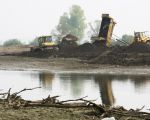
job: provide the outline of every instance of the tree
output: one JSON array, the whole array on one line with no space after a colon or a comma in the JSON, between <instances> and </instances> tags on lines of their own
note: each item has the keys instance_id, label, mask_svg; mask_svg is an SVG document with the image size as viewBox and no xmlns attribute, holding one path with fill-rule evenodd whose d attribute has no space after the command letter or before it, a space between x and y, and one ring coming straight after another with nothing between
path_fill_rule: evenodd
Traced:
<instances>
[{"instance_id":1,"label":"tree","mask_svg":"<svg viewBox=\"0 0 150 120\"><path fill-rule=\"evenodd\" d=\"M112 40L112 44L113 46L117 45L122 46L127 46L133 43L134 40L134 36L125 34L121 36L123 37L119 39L118 38L114 40Z\"/></svg>"},{"instance_id":2,"label":"tree","mask_svg":"<svg viewBox=\"0 0 150 120\"><path fill-rule=\"evenodd\" d=\"M85 20L84 12L81 8L81 7L77 5L73 5L70 10L69 13L67 13L65 12L60 18L59 23L56 28L56 31L57 29L59 35L62 36L67 34L71 34L76 36L80 39L82 39L84 35L84 31L86 27Z\"/></svg>"},{"instance_id":3,"label":"tree","mask_svg":"<svg viewBox=\"0 0 150 120\"><path fill-rule=\"evenodd\" d=\"M122 40L128 43L128 44L132 44L134 40L134 36L125 34L122 36Z\"/></svg>"},{"instance_id":4,"label":"tree","mask_svg":"<svg viewBox=\"0 0 150 120\"><path fill-rule=\"evenodd\" d=\"M101 21L100 20L96 20L92 23L89 23L89 29L88 34L90 37L93 36L98 36L100 28Z\"/></svg>"},{"instance_id":5,"label":"tree","mask_svg":"<svg viewBox=\"0 0 150 120\"><path fill-rule=\"evenodd\" d=\"M6 41L3 43L4 48L5 47L12 46L19 46L23 44L17 39L11 39Z\"/></svg>"}]
</instances>

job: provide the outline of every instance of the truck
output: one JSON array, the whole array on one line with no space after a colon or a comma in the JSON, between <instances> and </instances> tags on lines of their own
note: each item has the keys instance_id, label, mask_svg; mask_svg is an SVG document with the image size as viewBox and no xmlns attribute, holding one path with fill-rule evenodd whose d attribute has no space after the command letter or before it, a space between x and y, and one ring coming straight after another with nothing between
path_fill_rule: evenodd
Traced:
<instances>
[{"instance_id":1,"label":"truck","mask_svg":"<svg viewBox=\"0 0 150 120\"><path fill-rule=\"evenodd\" d=\"M109 47L111 46L111 40L114 27L116 23L113 18L108 15L110 14L102 14L102 19L100 28L98 36L92 36L91 39L93 42L93 44L98 45L103 45Z\"/></svg>"}]
</instances>

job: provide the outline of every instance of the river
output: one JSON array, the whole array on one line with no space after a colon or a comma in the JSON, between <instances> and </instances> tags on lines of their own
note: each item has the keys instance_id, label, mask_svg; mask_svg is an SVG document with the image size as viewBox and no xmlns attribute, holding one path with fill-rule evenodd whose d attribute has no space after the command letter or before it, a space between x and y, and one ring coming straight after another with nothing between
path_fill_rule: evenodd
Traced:
<instances>
[{"instance_id":1,"label":"river","mask_svg":"<svg viewBox=\"0 0 150 120\"><path fill-rule=\"evenodd\" d=\"M96 100L96 103L102 103L104 104L118 106L116 105L123 106L126 108L140 108L145 105L145 109L146 109L150 108L150 75L120 75L100 74L78 73L68 73L63 72L63 73L59 72L54 73L37 71L9 71L1 70L0 73L0 88L1 92L5 92L6 91L10 88L12 88L12 92L16 92L25 88L42 87L38 89L21 93L21 96L25 99L35 100L45 98L50 94L51 96L60 95L59 100L76 99L81 97L88 96L86 99L91 100Z\"/></svg>"}]
</instances>

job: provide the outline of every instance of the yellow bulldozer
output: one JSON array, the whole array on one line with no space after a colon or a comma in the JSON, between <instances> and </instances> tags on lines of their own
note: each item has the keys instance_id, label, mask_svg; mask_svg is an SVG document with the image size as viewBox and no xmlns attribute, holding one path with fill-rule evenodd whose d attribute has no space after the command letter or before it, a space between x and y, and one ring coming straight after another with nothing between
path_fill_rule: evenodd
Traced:
<instances>
[{"instance_id":1,"label":"yellow bulldozer","mask_svg":"<svg viewBox=\"0 0 150 120\"><path fill-rule=\"evenodd\" d=\"M100 44L105 46L110 47L111 43L112 35L114 27L116 23L113 18L110 17L109 14L102 14L102 19L100 28L98 36L95 36L91 37L91 40L93 40L93 43L96 44L100 45Z\"/></svg>"},{"instance_id":2,"label":"yellow bulldozer","mask_svg":"<svg viewBox=\"0 0 150 120\"><path fill-rule=\"evenodd\" d=\"M57 43L52 40L52 36L41 36L36 39L38 43L38 45L36 46L32 46L31 49L32 52L39 51L43 51L49 49L55 50L53 49L57 50L58 48L58 47Z\"/></svg>"},{"instance_id":3,"label":"yellow bulldozer","mask_svg":"<svg viewBox=\"0 0 150 120\"><path fill-rule=\"evenodd\" d=\"M146 35L145 36L145 32L134 32L134 43L145 43L150 44L150 37Z\"/></svg>"}]
</instances>

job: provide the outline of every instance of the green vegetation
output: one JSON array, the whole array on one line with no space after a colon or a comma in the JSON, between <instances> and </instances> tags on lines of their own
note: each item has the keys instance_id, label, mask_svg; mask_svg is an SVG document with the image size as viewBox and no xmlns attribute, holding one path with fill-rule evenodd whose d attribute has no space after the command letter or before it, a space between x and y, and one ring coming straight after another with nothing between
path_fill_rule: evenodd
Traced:
<instances>
[{"instance_id":1,"label":"green vegetation","mask_svg":"<svg viewBox=\"0 0 150 120\"><path fill-rule=\"evenodd\" d=\"M4 48L5 47L12 46L20 46L24 44L20 43L22 42L17 39L11 39L6 41L3 43Z\"/></svg>"},{"instance_id":2,"label":"green vegetation","mask_svg":"<svg viewBox=\"0 0 150 120\"><path fill-rule=\"evenodd\" d=\"M85 20L84 12L81 8L81 7L77 5L73 5L70 10L69 13L67 13L65 12L60 18L59 23L56 27L57 34L61 36L68 34L71 34L76 36L80 39L82 39L84 35L84 31L86 27Z\"/></svg>"}]
</instances>

